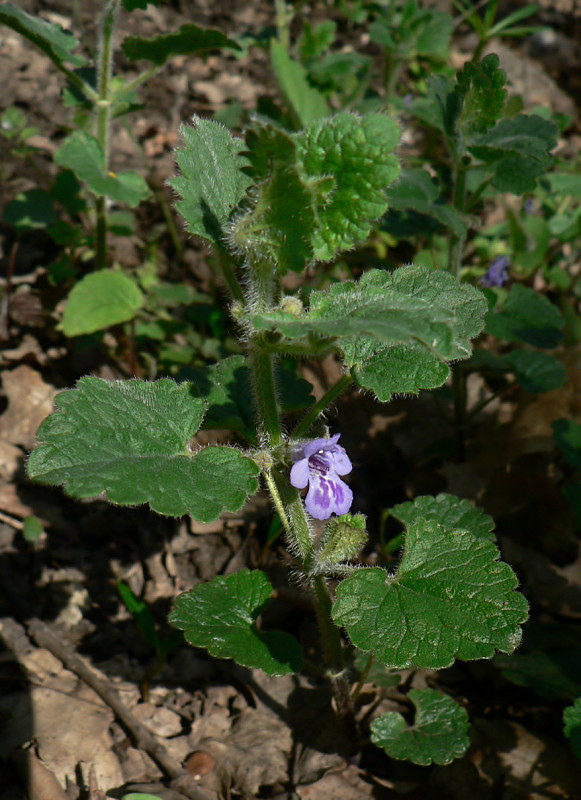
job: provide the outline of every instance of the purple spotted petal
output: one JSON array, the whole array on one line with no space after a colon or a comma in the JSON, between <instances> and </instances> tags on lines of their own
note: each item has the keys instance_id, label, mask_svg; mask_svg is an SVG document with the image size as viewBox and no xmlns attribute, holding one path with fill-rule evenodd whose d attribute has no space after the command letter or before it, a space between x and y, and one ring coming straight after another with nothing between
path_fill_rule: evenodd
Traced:
<instances>
[{"instance_id":1,"label":"purple spotted petal","mask_svg":"<svg viewBox=\"0 0 581 800\"><path fill-rule=\"evenodd\" d=\"M341 434L336 434L329 438L318 438L294 447L293 455L294 464L290 474L290 482L295 488L303 489L308 485L309 489L305 501L307 511L318 520L328 519L332 514L342 515L348 512L354 498L351 490L338 476L348 474L352 469L352 464L344 448L337 444Z\"/></svg>"},{"instance_id":2,"label":"purple spotted petal","mask_svg":"<svg viewBox=\"0 0 581 800\"><path fill-rule=\"evenodd\" d=\"M306 487L309 481L309 466L307 458L303 458L296 462L291 469L290 478L291 485L297 488L302 489Z\"/></svg>"},{"instance_id":3,"label":"purple spotted petal","mask_svg":"<svg viewBox=\"0 0 581 800\"><path fill-rule=\"evenodd\" d=\"M351 472L352 468L352 464L344 448L338 445L334 445L334 447L325 454L325 457L328 462L331 469L335 471L339 475L345 475Z\"/></svg>"},{"instance_id":4,"label":"purple spotted petal","mask_svg":"<svg viewBox=\"0 0 581 800\"><path fill-rule=\"evenodd\" d=\"M311 476L309 483L309 489L305 502L306 509L315 519L324 520L329 518L333 513L340 515L347 513L351 506L353 499L352 491L332 470L325 475L319 475Z\"/></svg>"}]
</instances>

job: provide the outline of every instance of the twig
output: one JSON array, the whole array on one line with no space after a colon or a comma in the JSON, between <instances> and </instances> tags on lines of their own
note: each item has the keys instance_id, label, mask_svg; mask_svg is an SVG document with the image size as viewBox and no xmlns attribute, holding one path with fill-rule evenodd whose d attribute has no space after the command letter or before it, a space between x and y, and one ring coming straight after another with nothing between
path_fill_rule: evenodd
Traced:
<instances>
[{"instance_id":1,"label":"twig","mask_svg":"<svg viewBox=\"0 0 581 800\"><path fill-rule=\"evenodd\" d=\"M24 526L23 522L12 516L0 511L0 522L2 522L9 525L15 529L20 531L23 530Z\"/></svg>"},{"instance_id":2,"label":"twig","mask_svg":"<svg viewBox=\"0 0 581 800\"><path fill-rule=\"evenodd\" d=\"M47 649L97 693L101 698L113 711L118 719L132 736L137 746L148 753L172 780L172 787L181 792L192 800L214 800L213 796L202 790L197 784L193 776L178 764L165 747L142 723L138 721L120 699L116 690L109 685L105 680L97 675L93 667L74 651L71 645L62 639L56 631L37 619L33 619L28 624L28 632L38 645Z\"/></svg>"}]
</instances>

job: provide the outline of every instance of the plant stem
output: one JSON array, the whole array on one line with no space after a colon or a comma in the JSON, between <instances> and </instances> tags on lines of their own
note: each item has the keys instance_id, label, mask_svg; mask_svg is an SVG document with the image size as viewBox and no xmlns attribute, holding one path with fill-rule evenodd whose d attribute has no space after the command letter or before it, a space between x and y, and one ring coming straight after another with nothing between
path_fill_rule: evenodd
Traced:
<instances>
[{"instance_id":1,"label":"plant stem","mask_svg":"<svg viewBox=\"0 0 581 800\"><path fill-rule=\"evenodd\" d=\"M456 445L456 457L458 462L464 462L466 455L465 428L466 404L467 396L465 371L456 369L452 374L452 388L454 408L454 422ZM466 165L464 159L462 147L455 147L452 151L453 163L453 190L452 203L454 208L461 213L465 212L466 202ZM452 273L459 279L465 240L465 236L460 234L453 234L450 243L448 263L448 271Z\"/></svg>"},{"instance_id":2,"label":"plant stem","mask_svg":"<svg viewBox=\"0 0 581 800\"><path fill-rule=\"evenodd\" d=\"M274 0L277 35L278 41L288 53L290 43L289 24L289 12L285 0Z\"/></svg>"},{"instance_id":3,"label":"plant stem","mask_svg":"<svg viewBox=\"0 0 581 800\"><path fill-rule=\"evenodd\" d=\"M274 374L275 355L264 351L264 334L253 330L247 341L248 360L254 388L257 414L257 427L274 460L280 462L273 468L263 468L263 474L274 504L285 527L289 549L296 557L299 569L311 590L322 639L323 649L327 670L335 699L338 716L350 733L354 732L355 726L349 686L345 672L343 646L340 630L333 624L331 616L331 601L328 591L326 579L321 575L314 574L314 545L311 525L299 492L290 483L287 467L283 465L280 455L284 441L276 392ZM266 264L249 265L251 281L246 300L247 310L270 310L273 304L274 290L273 280L274 269ZM350 377L346 376L333 388L332 399L350 383Z\"/></svg>"},{"instance_id":4,"label":"plant stem","mask_svg":"<svg viewBox=\"0 0 581 800\"><path fill-rule=\"evenodd\" d=\"M311 580L311 587L315 602L315 608L321 634L325 659L331 671L330 679L337 708L338 717L351 728L350 733L354 731L354 723L353 706L350 688L345 671L344 650L340 631L334 624L331 617L331 610L332 606L326 579L321 576L313 576Z\"/></svg>"},{"instance_id":5,"label":"plant stem","mask_svg":"<svg viewBox=\"0 0 581 800\"><path fill-rule=\"evenodd\" d=\"M262 336L258 334L251 337L248 348L248 355L251 372L254 382L258 429L262 431L268 447L273 448L280 446L283 441L274 376L274 365L272 355L263 352L260 346Z\"/></svg>"},{"instance_id":6,"label":"plant stem","mask_svg":"<svg viewBox=\"0 0 581 800\"><path fill-rule=\"evenodd\" d=\"M466 453L465 430L466 402L466 375L463 369L455 369L452 374L452 389L454 405L454 424L456 444L456 458L459 463L465 461Z\"/></svg>"},{"instance_id":7,"label":"plant stem","mask_svg":"<svg viewBox=\"0 0 581 800\"><path fill-rule=\"evenodd\" d=\"M305 435L317 418L327 407L331 403L353 383L353 379L349 373L345 373L320 399L320 400L311 407L301 421L296 426L291 435L291 439L298 439Z\"/></svg>"},{"instance_id":8,"label":"plant stem","mask_svg":"<svg viewBox=\"0 0 581 800\"><path fill-rule=\"evenodd\" d=\"M290 520L291 526L289 538L289 545L291 550L298 558L302 571L306 572L311 568L314 554L313 535L300 494L290 483L287 476L280 473L275 473L274 478L278 494Z\"/></svg>"},{"instance_id":9,"label":"plant stem","mask_svg":"<svg viewBox=\"0 0 581 800\"><path fill-rule=\"evenodd\" d=\"M109 167L109 140L111 113L110 83L112 70L113 39L117 14L119 6L119 0L107 0L103 14L102 27L97 69L98 73L98 98L96 104L96 117L97 137L103 156L103 172L108 175ZM105 196L101 196L96 199L97 228L96 233L96 257L97 269L104 269L107 265L107 208Z\"/></svg>"},{"instance_id":10,"label":"plant stem","mask_svg":"<svg viewBox=\"0 0 581 800\"><path fill-rule=\"evenodd\" d=\"M123 87L123 94L127 94L132 91L162 70L159 66L152 66L139 75Z\"/></svg>"},{"instance_id":11,"label":"plant stem","mask_svg":"<svg viewBox=\"0 0 581 800\"><path fill-rule=\"evenodd\" d=\"M465 212L466 192L466 172L462 157L458 155L454 156L453 172L453 193L452 204L455 209L461 213ZM462 258L465 236L458 234L454 234L451 238L448 262L448 271L459 277L462 264Z\"/></svg>"},{"instance_id":12,"label":"plant stem","mask_svg":"<svg viewBox=\"0 0 581 800\"><path fill-rule=\"evenodd\" d=\"M277 512L288 537L292 534L291 524L287 515L286 510L279 493L273 476L271 470L264 470L263 475Z\"/></svg>"}]
</instances>

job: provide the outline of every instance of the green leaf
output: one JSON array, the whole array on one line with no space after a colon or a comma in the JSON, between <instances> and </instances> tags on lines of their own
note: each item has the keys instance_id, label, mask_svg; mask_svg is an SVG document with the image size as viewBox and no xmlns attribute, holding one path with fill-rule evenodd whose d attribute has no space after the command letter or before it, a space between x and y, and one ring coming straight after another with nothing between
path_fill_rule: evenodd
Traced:
<instances>
[{"instance_id":1,"label":"green leaf","mask_svg":"<svg viewBox=\"0 0 581 800\"><path fill-rule=\"evenodd\" d=\"M118 592L122 601L135 620L137 626L146 642L155 649L161 649L162 645L159 635L156 629L153 615L151 610L146 602L137 598L128 585L120 581L117 584Z\"/></svg>"},{"instance_id":2,"label":"green leaf","mask_svg":"<svg viewBox=\"0 0 581 800\"><path fill-rule=\"evenodd\" d=\"M518 349L505 356L506 361L514 371L517 379L524 390L530 393L540 393L554 390L563 385L567 378L567 372L563 363L553 356L547 353L524 349Z\"/></svg>"},{"instance_id":3,"label":"green leaf","mask_svg":"<svg viewBox=\"0 0 581 800\"><path fill-rule=\"evenodd\" d=\"M136 206L151 194L144 178L133 172L117 173L105 173L103 152L96 138L83 131L76 131L66 139L61 147L56 151L54 159L57 164L72 170L79 179L87 183L90 190L98 196L106 196L117 202L126 204L132 207Z\"/></svg>"},{"instance_id":4,"label":"green leaf","mask_svg":"<svg viewBox=\"0 0 581 800\"><path fill-rule=\"evenodd\" d=\"M233 211L243 198L251 182L242 170L249 162L241 155L244 145L243 140L231 136L228 130L219 123L194 117L192 126L181 126L183 146L175 152L181 175L172 179L169 184L184 198L175 205L186 221L188 230L218 245L223 247L223 230Z\"/></svg>"},{"instance_id":5,"label":"green leaf","mask_svg":"<svg viewBox=\"0 0 581 800\"><path fill-rule=\"evenodd\" d=\"M5 207L2 217L5 222L12 225L19 230L43 229L57 222L57 216L51 196L45 191L38 189L32 189L20 194Z\"/></svg>"},{"instance_id":6,"label":"green leaf","mask_svg":"<svg viewBox=\"0 0 581 800\"><path fill-rule=\"evenodd\" d=\"M301 126L304 127L314 121L328 116L331 111L323 95L308 82L307 74L305 68L291 57L285 48L277 40L271 39L271 62L278 82L285 97Z\"/></svg>"},{"instance_id":7,"label":"green leaf","mask_svg":"<svg viewBox=\"0 0 581 800\"><path fill-rule=\"evenodd\" d=\"M438 182L429 175L423 168L403 169L399 178L387 191L388 206L391 211L408 211L427 216L435 220L441 225L449 228L456 235L464 237L467 232L467 225L460 215L450 206L439 203L440 189Z\"/></svg>"},{"instance_id":8,"label":"green leaf","mask_svg":"<svg viewBox=\"0 0 581 800\"><path fill-rule=\"evenodd\" d=\"M332 184L332 179L326 178L318 185L309 186L302 176L297 160L297 145L292 135L271 125L265 125L247 132L247 143L255 179L260 182L260 188L251 211L237 219L231 238L240 249L249 253L251 261L271 262L283 273L288 270L301 271L314 257L312 238L316 223L315 210L316 196L324 185Z\"/></svg>"},{"instance_id":9,"label":"green leaf","mask_svg":"<svg viewBox=\"0 0 581 800\"><path fill-rule=\"evenodd\" d=\"M135 793L134 792L127 794L123 795L122 800L163 800L159 796L155 796L147 793L140 793L142 792ZM124 0L124 2L128 2L131 0ZM141 6L135 5L136 8ZM138 2L140 0L135 0ZM149 0L150 2L153 0Z\"/></svg>"},{"instance_id":10,"label":"green leaf","mask_svg":"<svg viewBox=\"0 0 581 800\"><path fill-rule=\"evenodd\" d=\"M581 694L581 675L579 669L581 657L581 636L577 629L569 625L557 623L553 620L545 623L529 623L526 627L523 639L523 647L511 656L497 655L493 661L494 665L500 668L504 678L519 686L529 688L539 696L545 698L572 701Z\"/></svg>"},{"instance_id":11,"label":"green leaf","mask_svg":"<svg viewBox=\"0 0 581 800\"><path fill-rule=\"evenodd\" d=\"M121 45L122 52L130 61L145 60L149 61L156 66L161 66L171 58L177 55L184 55L201 54L213 50L225 48L237 50L241 50L240 46L221 32L215 29L205 29L190 23L182 26L175 32L150 38L131 36L125 38Z\"/></svg>"},{"instance_id":12,"label":"green leaf","mask_svg":"<svg viewBox=\"0 0 581 800\"><path fill-rule=\"evenodd\" d=\"M559 419L552 422L553 432L556 444L566 461L572 466L577 469L581 469L581 424L569 419Z\"/></svg>"},{"instance_id":13,"label":"green leaf","mask_svg":"<svg viewBox=\"0 0 581 800\"><path fill-rule=\"evenodd\" d=\"M239 509L248 495L256 491L258 467L236 449L225 447L208 447L192 454L188 445L201 423L206 404L193 396L189 384L178 385L167 379L154 382L136 380L109 382L93 377L84 377L78 382L77 388L61 393L56 400L57 410L43 422L37 435L40 445L30 456L27 469L32 480L51 485L62 485L68 495L78 498L93 497L104 493L110 502L130 506L148 503L154 511L170 516L180 516L186 513L203 522L215 520L223 510L234 511Z\"/></svg>"},{"instance_id":14,"label":"green leaf","mask_svg":"<svg viewBox=\"0 0 581 800\"><path fill-rule=\"evenodd\" d=\"M383 214L387 207L385 189L398 176L397 158L391 152L399 140L399 129L393 120L381 114L371 114L361 118L351 114L341 114L312 124L306 130L289 134L271 125L257 126L246 136L254 178L260 185L254 208L237 221L231 237L237 246L249 253L251 260L270 261L281 269L301 270L314 260L330 260L341 250L351 247L368 236L372 221Z\"/></svg>"},{"instance_id":15,"label":"green leaf","mask_svg":"<svg viewBox=\"0 0 581 800\"><path fill-rule=\"evenodd\" d=\"M382 114L370 114L360 118L351 114L340 114L330 119L317 122L296 135L297 153L303 174L309 182L317 182L327 177L333 177L333 190L323 195L315 207L317 222L312 240L315 260L330 260L339 252L368 237L371 228L371 222L384 214L387 208L385 189L397 178L399 171L398 161L392 152L399 142L400 133L397 122Z\"/></svg>"},{"instance_id":16,"label":"green leaf","mask_svg":"<svg viewBox=\"0 0 581 800\"><path fill-rule=\"evenodd\" d=\"M56 63L68 62L75 67L83 66L86 62L83 56L71 52L79 47L79 41L69 32L64 30L59 26L33 16L9 3L5 3L0 6L0 24L6 25L30 41L46 54Z\"/></svg>"},{"instance_id":17,"label":"green leaf","mask_svg":"<svg viewBox=\"0 0 581 800\"><path fill-rule=\"evenodd\" d=\"M463 660L491 658L496 649L512 653L521 638L520 624L527 618L527 601L515 591L518 581L508 564L498 561L499 552L491 542L477 538L467 531L446 529L432 520L420 519L409 527L406 534L404 553L396 574L392 576L380 568L358 569L338 586L333 615L335 622L345 628L353 643L362 650L374 652L376 658L392 668L406 668L413 664L419 668L438 669L450 666L456 657Z\"/></svg>"},{"instance_id":18,"label":"green leaf","mask_svg":"<svg viewBox=\"0 0 581 800\"><path fill-rule=\"evenodd\" d=\"M463 755L470 745L468 716L466 710L460 706L449 696L432 689L414 690L410 691L408 696L416 708L416 716L413 726L408 726L403 716L397 712L390 712L374 719L371 724L371 740L393 758L410 761L416 764L424 766L434 763L444 765Z\"/></svg>"},{"instance_id":19,"label":"green leaf","mask_svg":"<svg viewBox=\"0 0 581 800\"><path fill-rule=\"evenodd\" d=\"M533 191L536 186L536 178L545 172L553 162L551 151L556 147L558 131L554 123L535 115L520 115L512 119L503 119L494 127L485 132L472 136L468 143L468 148L473 155L487 163L495 165L495 172L491 184L500 191L518 193Z\"/></svg>"},{"instance_id":20,"label":"green leaf","mask_svg":"<svg viewBox=\"0 0 581 800\"><path fill-rule=\"evenodd\" d=\"M356 650L353 662L354 666L361 674L365 676L366 681L382 688L388 688L397 686L402 682L402 677L401 673L391 670L380 662L375 659L373 655ZM371 658L371 663L368 662Z\"/></svg>"},{"instance_id":21,"label":"green leaf","mask_svg":"<svg viewBox=\"0 0 581 800\"><path fill-rule=\"evenodd\" d=\"M557 346L562 338L561 330L565 324L559 309L545 297L536 293L533 289L516 283L511 288L506 300L500 309L496 307L486 315L486 332L503 340L523 343L542 348L552 348Z\"/></svg>"},{"instance_id":22,"label":"green leaf","mask_svg":"<svg viewBox=\"0 0 581 800\"><path fill-rule=\"evenodd\" d=\"M454 26L454 21L451 15L436 9L421 9L419 19L416 25L416 35L415 50L420 56L441 58L447 55L450 40Z\"/></svg>"},{"instance_id":23,"label":"green leaf","mask_svg":"<svg viewBox=\"0 0 581 800\"><path fill-rule=\"evenodd\" d=\"M224 359L208 367L187 371L186 376L193 381L192 391L207 403L208 409L201 427L205 429L228 428L237 432L246 437L251 443L256 443L256 412L253 400L252 381L246 358L240 355L235 355ZM311 384L286 368L278 368L276 376L281 392L281 409L283 413L309 407L314 401Z\"/></svg>"},{"instance_id":24,"label":"green leaf","mask_svg":"<svg viewBox=\"0 0 581 800\"><path fill-rule=\"evenodd\" d=\"M464 134L481 133L492 127L502 115L503 110L507 95L507 91L503 88L506 82L506 74L499 66L499 57L495 54L489 54L480 63L467 62L462 70L458 73L456 90L463 99L462 108L457 121L458 129Z\"/></svg>"},{"instance_id":25,"label":"green leaf","mask_svg":"<svg viewBox=\"0 0 581 800\"><path fill-rule=\"evenodd\" d=\"M144 296L135 282L121 271L102 270L87 275L75 285L68 297L62 320L62 329L67 336L75 336L91 333L133 319L144 303Z\"/></svg>"},{"instance_id":26,"label":"green leaf","mask_svg":"<svg viewBox=\"0 0 581 800\"><path fill-rule=\"evenodd\" d=\"M553 193L564 196L570 196L581 200L581 175L573 173L565 173L553 172L546 177Z\"/></svg>"},{"instance_id":27,"label":"green leaf","mask_svg":"<svg viewBox=\"0 0 581 800\"><path fill-rule=\"evenodd\" d=\"M159 0L122 0L122 5L125 10L130 12L136 10L136 9L145 10L149 4L156 6L159 4Z\"/></svg>"},{"instance_id":28,"label":"green leaf","mask_svg":"<svg viewBox=\"0 0 581 800\"><path fill-rule=\"evenodd\" d=\"M571 746L576 756L581 758L581 698L577 698L572 706L565 708L563 715L564 731L565 735L570 739Z\"/></svg>"},{"instance_id":29,"label":"green leaf","mask_svg":"<svg viewBox=\"0 0 581 800\"><path fill-rule=\"evenodd\" d=\"M261 669L272 677L300 671L302 667L302 649L294 637L281 631L262 631L257 628L257 620L272 595L272 586L262 571L244 569L227 577L219 576L208 583L199 584L189 591L179 596L169 617L170 624L183 631L186 639L193 646L206 648L211 655L218 658L230 658L245 667Z\"/></svg>"},{"instance_id":30,"label":"green leaf","mask_svg":"<svg viewBox=\"0 0 581 800\"><path fill-rule=\"evenodd\" d=\"M477 334L482 326L481 318L486 308L486 302L480 291L466 284L460 284L450 274L409 266L390 272L370 269L357 283L349 282L334 284L328 291L311 293L311 311L298 316L282 311L254 315L250 320L257 330L274 329L291 339L311 336L335 337L348 365L357 369L365 365L385 345L402 345L422 346L436 361L469 357L470 349L467 339Z\"/></svg>"},{"instance_id":31,"label":"green leaf","mask_svg":"<svg viewBox=\"0 0 581 800\"><path fill-rule=\"evenodd\" d=\"M487 303L480 291L466 284L461 284L446 272L429 270L410 266L390 272L370 269L356 284L349 282L333 285L328 292L314 292L311 296L311 318L334 322L341 328L338 346L359 384L373 391L380 400L388 401L393 393L417 393L420 389L440 387L450 373L444 361L468 358L470 354L469 340L480 332ZM367 329L362 336L357 335L356 326ZM331 329L321 333L331 334Z\"/></svg>"},{"instance_id":32,"label":"green leaf","mask_svg":"<svg viewBox=\"0 0 581 800\"><path fill-rule=\"evenodd\" d=\"M44 532L44 528L42 522L38 517L32 515L27 517L23 520L22 535L25 540L30 543L35 543L40 539Z\"/></svg>"},{"instance_id":33,"label":"green leaf","mask_svg":"<svg viewBox=\"0 0 581 800\"><path fill-rule=\"evenodd\" d=\"M352 373L358 384L373 392L377 399L383 402L388 402L394 394L417 394L422 389L431 389L441 387L450 375L449 367L440 361L428 350L421 346L410 344L394 347L376 347L370 356L353 367Z\"/></svg>"},{"instance_id":34,"label":"green leaf","mask_svg":"<svg viewBox=\"0 0 581 800\"><path fill-rule=\"evenodd\" d=\"M466 530L479 539L495 541L494 528L494 520L481 509L472 505L468 500L459 498L446 493L441 493L436 496L425 495L416 498L412 501L397 505L391 509L390 514L407 527L420 519L429 520L437 523L448 530Z\"/></svg>"},{"instance_id":35,"label":"green leaf","mask_svg":"<svg viewBox=\"0 0 581 800\"><path fill-rule=\"evenodd\" d=\"M337 27L337 23L333 20L327 20L313 27L305 20L302 31L297 40L297 48L300 58L303 63L307 63L313 61L321 56L328 50L335 40Z\"/></svg>"}]
</instances>

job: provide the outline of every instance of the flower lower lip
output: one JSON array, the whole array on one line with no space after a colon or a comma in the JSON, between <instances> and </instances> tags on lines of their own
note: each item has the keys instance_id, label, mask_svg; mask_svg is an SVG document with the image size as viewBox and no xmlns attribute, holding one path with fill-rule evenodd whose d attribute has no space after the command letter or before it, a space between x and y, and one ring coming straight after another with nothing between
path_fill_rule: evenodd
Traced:
<instances>
[{"instance_id":1,"label":"flower lower lip","mask_svg":"<svg viewBox=\"0 0 581 800\"><path fill-rule=\"evenodd\" d=\"M320 474L325 474L329 471L329 467L324 460L316 455L310 457L308 461L309 469Z\"/></svg>"}]
</instances>

